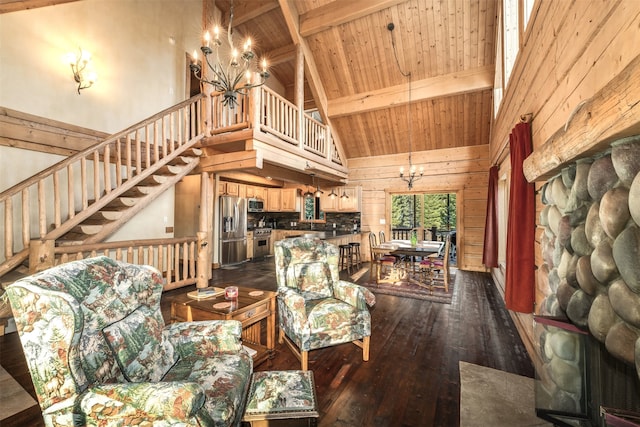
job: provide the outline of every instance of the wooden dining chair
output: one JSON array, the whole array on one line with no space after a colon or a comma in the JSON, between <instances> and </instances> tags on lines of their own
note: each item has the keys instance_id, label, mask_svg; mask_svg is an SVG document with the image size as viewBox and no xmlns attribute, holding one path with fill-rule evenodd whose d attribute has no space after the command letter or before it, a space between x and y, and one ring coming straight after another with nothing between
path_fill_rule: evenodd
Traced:
<instances>
[{"instance_id":1,"label":"wooden dining chair","mask_svg":"<svg viewBox=\"0 0 640 427\"><path fill-rule=\"evenodd\" d=\"M385 243L386 241L385 232L381 230L380 232L379 230L379 243Z\"/></svg>"},{"instance_id":2,"label":"wooden dining chair","mask_svg":"<svg viewBox=\"0 0 640 427\"><path fill-rule=\"evenodd\" d=\"M450 236L447 236L445 242L444 249L442 257L434 258L430 259L432 272L432 287L443 288L447 293L449 288L449 282L450 270L449 266L450 258L450 247L451 241Z\"/></svg>"},{"instance_id":3,"label":"wooden dining chair","mask_svg":"<svg viewBox=\"0 0 640 427\"><path fill-rule=\"evenodd\" d=\"M382 281L386 282L390 279L383 280L381 279L383 270L385 271L387 277L394 278L395 274L396 261L397 261L396 257L389 254L382 254L374 251L374 248L378 246L377 238L375 233L371 232L370 231L369 238L371 262L372 268L375 264L376 270L375 279L377 285Z\"/></svg>"}]
</instances>

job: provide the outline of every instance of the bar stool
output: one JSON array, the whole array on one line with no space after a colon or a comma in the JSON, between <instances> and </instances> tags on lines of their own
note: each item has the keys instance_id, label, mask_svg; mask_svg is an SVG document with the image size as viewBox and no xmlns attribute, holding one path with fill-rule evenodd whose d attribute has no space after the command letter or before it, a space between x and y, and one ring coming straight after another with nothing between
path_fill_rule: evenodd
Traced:
<instances>
[{"instance_id":1,"label":"bar stool","mask_svg":"<svg viewBox=\"0 0 640 427\"><path fill-rule=\"evenodd\" d=\"M339 270L343 270L346 263L346 268L349 274L351 274L352 258L352 248L350 244L340 244L339 247L339 259L340 257L339 266Z\"/></svg>"},{"instance_id":2,"label":"bar stool","mask_svg":"<svg viewBox=\"0 0 640 427\"><path fill-rule=\"evenodd\" d=\"M360 270L362 261L361 263L360 243L356 242L352 242L348 244L351 246L353 260L352 263L355 266Z\"/></svg>"}]
</instances>

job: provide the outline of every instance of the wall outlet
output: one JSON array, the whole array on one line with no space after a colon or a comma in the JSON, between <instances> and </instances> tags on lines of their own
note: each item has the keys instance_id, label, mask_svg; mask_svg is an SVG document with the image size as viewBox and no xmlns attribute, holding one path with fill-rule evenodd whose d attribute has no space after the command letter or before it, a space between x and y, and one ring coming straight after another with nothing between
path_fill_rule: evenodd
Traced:
<instances>
[{"instance_id":1,"label":"wall outlet","mask_svg":"<svg viewBox=\"0 0 640 427\"><path fill-rule=\"evenodd\" d=\"M386 219L384 218L380 218L379 220L379 224L381 225L385 225L386 223Z\"/></svg>"}]
</instances>

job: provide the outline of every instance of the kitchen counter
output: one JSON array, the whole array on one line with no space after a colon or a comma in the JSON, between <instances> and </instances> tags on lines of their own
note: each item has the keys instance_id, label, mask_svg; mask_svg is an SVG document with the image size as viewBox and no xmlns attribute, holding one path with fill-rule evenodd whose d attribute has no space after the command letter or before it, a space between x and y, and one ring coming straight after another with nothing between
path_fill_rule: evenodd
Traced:
<instances>
[{"instance_id":1,"label":"kitchen counter","mask_svg":"<svg viewBox=\"0 0 640 427\"><path fill-rule=\"evenodd\" d=\"M303 236L308 237L313 237L318 238L322 240L329 240L341 238L345 236L353 236L360 235L360 232L356 233L344 231L330 231L308 230L282 230L287 232L287 238L299 237ZM298 234L293 232L300 232Z\"/></svg>"},{"instance_id":2,"label":"kitchen counter","mask_svg":"<svg viewBox=\"0 0 640 427\"><path fill-rule=\"evenodd\" d=\"M272 248L271 252L273 255L273 246L274 242L287 238L299 237L303 236L316 237L322 240L326 240L335 245L345 244L353 242L356 242L360 243L362 234L361 232L356 233L336 230L335 233L332 231L310 230L285 230L279 229L277 230L273 230L271 242Z\"/></svg>"}]
</instances>

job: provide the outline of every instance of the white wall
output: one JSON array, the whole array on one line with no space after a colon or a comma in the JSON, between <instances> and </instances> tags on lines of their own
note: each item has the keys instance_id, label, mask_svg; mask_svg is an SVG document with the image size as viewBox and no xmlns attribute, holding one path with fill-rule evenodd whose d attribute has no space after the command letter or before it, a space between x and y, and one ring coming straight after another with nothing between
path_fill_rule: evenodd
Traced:
<instances>
[{"instance_id":1,"label":"white wall","mask_svg":"<svg viewBox=\"0 0 640 427\"><path fill-rule=\"evenodd\" d=\"M201 45L202 0L84 0L76 2L0 15L0 106L109 133L115 133L185 99L187 67L186 54ZM110 240L170 237L173 233L165 233L165 226L173 226L174 190L169 190L114 235ZM8 147L0 147L0 191L40 171L61 158ZM79 46L91 52L98 79L94 86L84 90L78 95L67 57L68 52L77 52Z\"/></svg>"}]
</instances>

